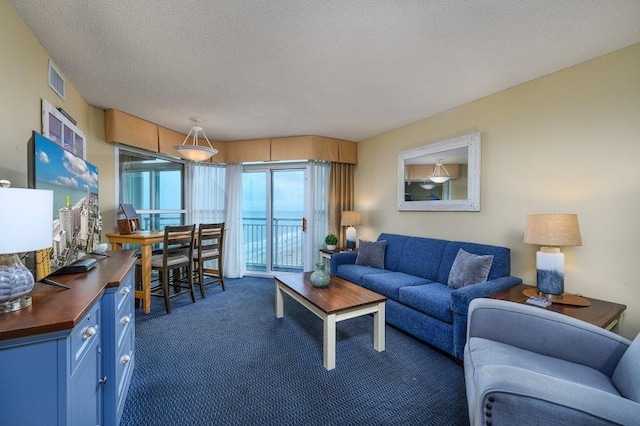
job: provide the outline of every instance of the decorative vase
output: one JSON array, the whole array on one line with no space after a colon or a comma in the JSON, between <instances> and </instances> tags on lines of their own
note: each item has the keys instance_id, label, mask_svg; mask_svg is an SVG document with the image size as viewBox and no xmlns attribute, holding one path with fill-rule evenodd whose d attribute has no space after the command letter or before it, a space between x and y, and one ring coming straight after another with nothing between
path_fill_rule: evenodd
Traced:
<instances>
[{"instance_id":1,"label":"decorative vase","mask_svg":"<svg viewBox=\"0 0 640 426\"><path fill-rule=\"evenodd\" d=\"M324 262L319 262L315 264L316 268L314 272L310 276L310 281L314 287L327 287L330 282L330 275L326 272Z\"/></svg>"},{"instance_id":2,"label":"decorative vase","mask_svg":"<svg viewBox=\"0 0 640 426\"><path fill-rule=\"evenodd\" d=\"M336 245L326 245L326 249L331 251L336 250Z\"/></svg>"}]
</instances>

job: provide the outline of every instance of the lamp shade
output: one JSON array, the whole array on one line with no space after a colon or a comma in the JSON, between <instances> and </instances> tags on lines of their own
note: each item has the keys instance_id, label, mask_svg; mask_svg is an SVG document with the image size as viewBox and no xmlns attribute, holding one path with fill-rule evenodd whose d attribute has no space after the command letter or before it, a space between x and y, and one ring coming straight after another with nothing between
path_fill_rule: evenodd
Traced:
<instances>
[{"instance_id":1,"label":"lamp shade","mask_svg":"<svg viewBox=\"0 0 640 426\"><path fill-rule=\"evenodd\" d=\"M341 226L356 226L360 225L360 213L356 211L343 211L341 215Z\"/></svg>"},{"instance_id":2,"label":"lamp shade","mask_svg":"<svg viewBox=\"0 0 640 426\"><path fill-rule=\"evenodd\" d=\"M46 190L15 188L0 188L0 238L0 254L13 254L38 250L52 246L53 220L53 191Z\"/></svg>"},{"instance_id":3,"label":"lamp shade","mask_svg":"<svg viewBox=\"0 0 640 426\"><path fill-rule=\"evenodd\" d=\"M524 237L524 243L534 244L542 246L551 246L555 247L564 246L581 246L582 244L577 215L575 214L531 214L527 216L527 220Z\"/></svg>"}]
</instances>

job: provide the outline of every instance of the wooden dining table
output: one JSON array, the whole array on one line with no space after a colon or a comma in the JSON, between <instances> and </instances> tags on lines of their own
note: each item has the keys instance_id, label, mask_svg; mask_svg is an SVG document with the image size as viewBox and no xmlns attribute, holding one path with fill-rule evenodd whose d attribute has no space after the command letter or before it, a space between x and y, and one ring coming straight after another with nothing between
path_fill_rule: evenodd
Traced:
<instances>
[{"instance_id":1,"label":"wooden dining table","mask_svg":"<svg viewBox=\"0 0 640 426\"><path fill-rule=\"evenodd\" d=\"M164 231L138 231L130 234L110 233L105 234L109 241L113 250L121 250L123 244L128 244L139 245L141 248L141 255L140 259L141 267L141 290L135 290L134 297L142 300L143 313L148 314L151 310L151 276L152 244L159 244L164 242Z\"/></svg>"}]
</instances>

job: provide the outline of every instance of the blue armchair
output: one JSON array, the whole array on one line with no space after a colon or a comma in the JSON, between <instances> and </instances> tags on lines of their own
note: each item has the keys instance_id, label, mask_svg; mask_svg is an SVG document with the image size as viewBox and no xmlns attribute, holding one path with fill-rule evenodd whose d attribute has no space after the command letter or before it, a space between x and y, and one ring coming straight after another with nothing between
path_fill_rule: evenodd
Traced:
<instances>
[{"instance_id":1,"label":"blue armchair","mask_svg":"<svg viewBox=\"0 0 640 426\"><path fill-rule=\"evenodd\" d=\"M492 299L474 299L469 306L467 337L464 353L464 368L470 420L472 425L535 425L640 424L640 338L630 341L616 334L582 321L537 307Z\"/></svg>"}]
</instances>

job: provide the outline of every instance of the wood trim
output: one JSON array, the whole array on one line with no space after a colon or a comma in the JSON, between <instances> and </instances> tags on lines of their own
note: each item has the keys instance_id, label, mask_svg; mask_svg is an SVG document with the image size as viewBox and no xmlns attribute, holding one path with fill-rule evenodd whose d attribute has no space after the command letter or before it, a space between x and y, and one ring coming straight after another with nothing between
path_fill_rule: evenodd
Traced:
<instances>
[{"instance_id":1,"label":"wood trim","mask_svg":"<svg viewBox=\"0 0 640 426\"><path fill-rule=\"evenodd\" d=\"M158 152L158 126L152 123L114 109L105 110L105 133L107 142L116 143L120 143L148 150L154 152Z\"/></svg>"}]
</instances>

